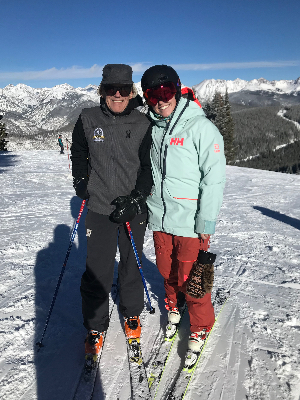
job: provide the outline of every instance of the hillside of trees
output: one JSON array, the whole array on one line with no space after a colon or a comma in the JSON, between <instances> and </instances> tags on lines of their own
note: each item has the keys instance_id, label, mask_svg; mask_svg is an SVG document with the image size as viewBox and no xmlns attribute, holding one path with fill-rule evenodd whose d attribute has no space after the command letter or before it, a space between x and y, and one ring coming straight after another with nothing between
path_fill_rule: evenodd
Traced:
<instances>
[{"instance_id":1,"label":"hillside of trees","mask_svg":"<svg viewBox=\"0 0 300 400\"><path fill-rule=\"evenodd\" d=\"M300 174L300 141L296 142L280 148L274 151L270 150L260 153L260 155L246 161L241 161L235 164L235 165L243 167L262 169L271 171L288 173L295 174L293 173Z\"/></svg>"},{"instance_id":2,"label":"hillside of trees","mask_svg":"<svg viewBox=\"0 0 300 400\"><path fill-rule=\"evenodd\" d=\"M253 108L232 113L234 124L234 139L236 151L236 156L235 161L240 161L252 156L252 157L276 149L276 147L284 144L288 144L294 141L300 140L300 132L295 125L277 115L280 108L279 106L268 106L270 107Z\"/></svg>"},{"instance_id":3,"label":"hillside of trees","mask_svg":"<svg viewBox=\"0 0 300 400\"><path fill-rule=\"evenodd\" d=\"M300 173L300 130L291 122L278 115L279 110L284 108L281 105L260 107L251 107L238 104L229 104L227 93L224 97L217 92L210 103L206 103L203 108L208 118L217 126L224 138L226 160L228 164L244 167L255 168L288 173ZM284 117L296 122L300 122L300 105L287 107Z\"/></svg>"},{"instance_id":4,"label":"hillside of trees","mask_svg":"<svg viewBox=\"0 0 300 400\"><path fill-rule=\"evenodd\" d=\"M288 108L285 109L287 110L286 113L283 115L287 118L293 121L300 123L300 105L296 105L298 106L292 106Z\"/></svg>"},{"instance_id":5,"label":"hillside of trees","mask_svg":"<svg viewBox=\"0 0 300 400\"><path fill-rule=\"evenodd\" d=\"M237 111L232 114L234 122L234 138L236 149L236 158L235 165L246 167L289 173L299 173L300 169L300 132L294 124L277 115L280 107L276 106L274 107L252 108L253 109ZM290 119L294 120L296 114L292 113ZM293 106L291 109L298 108Z\"/></svg>"}]
</instances>

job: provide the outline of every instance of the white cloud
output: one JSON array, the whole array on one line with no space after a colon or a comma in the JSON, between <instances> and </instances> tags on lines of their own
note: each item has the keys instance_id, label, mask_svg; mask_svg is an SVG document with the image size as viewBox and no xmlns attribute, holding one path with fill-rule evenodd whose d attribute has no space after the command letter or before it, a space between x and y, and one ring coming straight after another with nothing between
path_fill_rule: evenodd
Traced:
<instances>
[{"instance_id":1,"label":"white cloud","mask_svg":"<svg viewBox=\"0 0 300 400\"><path fill-rule=\"evenodd\" d=\"M31 71L9 72L0 72L0 80L39 80L62 79L78 79L96 77L102 77L102 67L95 64L90 68L82 68L77 66L73 66L69 68L64 68L58 69L54 67L43 71Z\"/></svg>"},{"instance_id":2,"label":"white cloud","mask_svg":"<svg viewBox=\"0 0 300 400\"><path fill-rule=\"evenodd\" d=\"M77 66L73 66L69 68L64 68L58 69L54 67L43 71L30 71L8 72L0 72L0 81L5 81L9 80L14 81L49 80L54 79L73 79L96 78L101 78L103 66L95 64L89 68L84 68ZM295 60L293 61L279 61L269 62L265 61L249 62L214 63L212 64L172 64L173 68L178 71L194 71L205 70L240 69L263 68L278 68L300 66L300 60ZM140 74L153 64L147 63L134 63L136 64L131 64L134 74Z\"/></svg>"},{"instance_id":3,"label":"white cloud","mask_svg":"<svg viewBox=\"0 0 300 400\"><path fill-rule=\"evenodd\" d=\"M218 63L210 64L177 64L171 66L176 70L187 70L192 71L199 70L234 69L240 69L263 68L276 68L287 67L300 66L300 60L296 60L294 61L271 61L243 62Z\"/></svg>"}]
</instances>

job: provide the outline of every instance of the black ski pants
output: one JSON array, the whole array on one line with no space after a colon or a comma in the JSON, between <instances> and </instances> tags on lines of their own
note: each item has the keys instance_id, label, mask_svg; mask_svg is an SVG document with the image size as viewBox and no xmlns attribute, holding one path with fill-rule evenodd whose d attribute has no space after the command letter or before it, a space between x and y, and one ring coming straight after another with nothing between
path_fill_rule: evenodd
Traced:
<instances>
[{"instance_id":1,"label":"black ski pants","mask_svg":"<svg viewBox=\"0 0 300 400\"><path fill-rule=\"evenodd\" d=\"M115 258L118 245L119 246L120 256L120 261L118 267L118 278L120 301L120 311L124 317L129 317L140 315L144 307L144 289L142 280L132 247L127 229L125 224L120 224L110 221L109 216L99 214L89 210L87 214L85 223L87 231L87 251L86 270L82 277L81 284L82 310L84 321L84 326L89 330L91 329L101 331L107 330L109 323L109 296L113 282ZM130 223L133 236L140 260L141 261L147 215L145 214L139 214Z\"/></svg>"}]
</instances>

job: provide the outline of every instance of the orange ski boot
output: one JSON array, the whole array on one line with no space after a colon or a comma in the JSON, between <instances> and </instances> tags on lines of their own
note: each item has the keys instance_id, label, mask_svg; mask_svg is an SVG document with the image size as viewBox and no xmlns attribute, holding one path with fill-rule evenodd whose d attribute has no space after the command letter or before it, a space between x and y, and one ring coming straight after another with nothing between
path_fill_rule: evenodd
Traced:
<instances>
[{"instance_id":1,"label":"orange ski boot","mask_svg":"<svg viewBox=\"0 0 300 400\"><path fill-rule=\"evenodd\" d=\"M141 335L141 330L140 319L138 316L134 316L136 317L125 318L125 334L128 339L139 338Z\"/></svg>"},{"instance_id":2,"label":"orange ski boot","mask_svg":"<svg viewBox=\"0 0 300 400\"><path fill-rule=\"evenodd\" d=\"M87 335L86 339L85 340L85 354L91 354L96 355L100 353L103 343L103 333L94 330L90 330Z\"/></svg>"},{"instance_id":3,"label":"orange ski boot","mask_svg":"<svg viewBox=\"0 0 300 400\"><path fill-rule=\"evenodd\" d=\"M85 342L85 368L84 366L85 374L85 379L88 380L90 376L90 374L97 370L97 366L99 362L103 343L103 333L94 330L90 330L87 335Z\"/></svg>"}]
</instances>

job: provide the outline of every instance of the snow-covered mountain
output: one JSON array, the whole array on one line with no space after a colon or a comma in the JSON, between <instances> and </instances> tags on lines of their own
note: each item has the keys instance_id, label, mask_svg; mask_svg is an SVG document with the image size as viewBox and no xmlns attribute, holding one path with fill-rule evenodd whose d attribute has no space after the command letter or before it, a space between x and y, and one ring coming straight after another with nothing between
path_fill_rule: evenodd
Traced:
<instances>
[{"instance_id":1,"label":"snow-covered mountain","mask_svg":"<svg viewBox=\"0 0 300 400\"><path fill-rule=\"evenodd\" d=\"M0 113L6 114L3 120L6 124L9 135L9 150L21 148L41 148L48 149L56 147L55 137L59 131L65 137L70 137L75 123L82 108L95 106L99 104L99 98L96 85L89 85L84 88L75 88L67 84L58 85L51 88L33 88L24 84L7 85L0 92ZM262 78L249 81L238 79L231 81L213 79L204 81L193 87L199 100L203 103L211 100L216 90L224 94L227 88L230 101L235 103L258 106L278 104L288 105L300 103L300 78L294 81L290 80L269 81ZM140 82L136 84L139 94L142 95Z\"/></svg>"},{"instance_id":2,"label":"snow-covered mountain","mask_svg":"<svg viewBox=\"0 0 300 400\"><path fill-rule=\"evenodd\" d=\"M251 99L253 104L255 98L260 97L256 101L260 100L261 105L269 105L271 101L274 103L289 104L300 103L300 77L295 80L289 80L269 81L263 78L248 81L239 79L232 80L218 80L212 79L203 81L197 85L192 87L200 101L204 103L212 100L215 92L219 92L224 95L227 89L230 101L236 103L248 104Z\"/></svg>"},{"instance_id":3,"label":"snow-covered mountain","mask_svg":"<svg viewBox=\"0 0 300 400\"><path fill-rule=\"evenodd\" d=\"M65 133L66 137L70 135L78 116L84 107L91 107L99 104L99 97L97 93L97 86L91 85L84 88L75 88L67 84L58 85L52 88L40 88L36 89L23 84L9 85L4 88L0 103L0 112L4 110L5 116L3 120L6 124L10 142L13 148L21 141L24 147L24 141L36 139L40 138L41 145L45 148L51 148L51 142L53 143L53 135L56 135L58 131Z\"/></svg>"}]
</instances>

